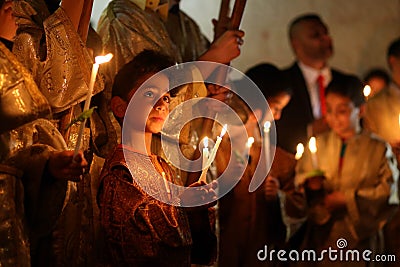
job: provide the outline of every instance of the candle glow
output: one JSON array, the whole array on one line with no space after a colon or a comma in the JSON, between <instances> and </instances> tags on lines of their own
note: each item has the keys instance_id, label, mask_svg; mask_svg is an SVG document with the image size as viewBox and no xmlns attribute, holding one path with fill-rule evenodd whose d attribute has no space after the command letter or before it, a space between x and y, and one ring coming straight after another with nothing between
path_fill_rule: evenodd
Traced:
<instances>
[{"instance_id":1,"label":"candle glow","mask_svg":"<svg viewBox=\"0 0 400 267\"><path fill-rule=\"evenodd\" d=\"M249 137L246 143L246 148L251 148L254 142L254 137Z\"/></svg>"},{"instance_id":2,"label":"candle glow","mask_svg":"<svg viewBox=\"0 0 400 267\"><path fill-rule=\"evenodd\" d=\"M371 92L371 87L369 85L365 85L364 90L363 88L363 93L366 99L367 98L368 98Z\"/></svg>"},{"instance_id":3,"label":"candle glow","mask_svg":"<svg viewBox=\"0 0 400 267\"><path fill-rule=\"evenodd\" d=\"M295 159L298 160L301 158L304 152L304 145L301 143L299 143L296 148L296 150Z\"/></svg>"},{"instance_id":4,"label":"candle glow","mask_svg":"<svg viewBox=\"0 0 400 267\"><path fill-rule=\"evenodd\" d=\"M317 169L318 167L317 159L316 154L317 150L316 139L315 137L311 137L309 141L309 149L311 153L312 165L314 169Z\"/></svg>"}]
</instances>

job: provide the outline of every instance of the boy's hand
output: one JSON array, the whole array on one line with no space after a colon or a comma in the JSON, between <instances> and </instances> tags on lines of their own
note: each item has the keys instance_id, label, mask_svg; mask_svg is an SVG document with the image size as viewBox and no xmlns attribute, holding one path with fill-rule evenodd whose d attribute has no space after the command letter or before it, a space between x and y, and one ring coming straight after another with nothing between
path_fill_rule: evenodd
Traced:
<instances>
[{"instance_id":1,"label":"boy's hand","mask_svg":"<svg viewBox=\"0 0 400 267\"><path fill-rule=\"evenodd\" d=\"M335 191L325 196L324 203L325 207L331 212L336 210L341 209L346 207L346 200L345 196L342 192L338 191Z\"/></svg>"},{"instance_id":2,"label":"boy's hand","mask_svg":"<svg viewBox=\"0 0 400 267\"><path fill-rule=\"evenodd\" d=\"M278 192L280 188L280 184L278 179L270 175L269 174L266 180L264 189L265 191L265 195L268 201L269 200L273 200L277 198Z\"/></svg>"},{"instance_id":3,"label":"boy's hand","mask_svg":"<svg viewBox=\"0 0 400 267\"><path fill-rule=\"evenodd\" d=\"M88 165L88 164L84 157L82 151L73 158L74 151L61 151L56 152L52 152L49 158L47 168L48 171L54 178L64 180L68 180L77 182L81 180L81 175L85 173L85 169Z\"/></svg>"},{"instance_id":4,"label":"boy's hand","mask_svg":"<svg viewBox=\"0 0 400 267\"><path fill-rule=\"evenodd\" d=\"M199 203L209 203L206 205L202 205L202 207L206 207L207 208L215 205L216 204L217 196L214 190L215 190L217 186L217 182L215 181L211 182L210 184L206 184L206 183L202 181L203 182L196 182L190 185L190 190L187 189L180 195L181 203L184 206L190 207L199 206ZM197 188L194 191L193 188ZM199 197L200 194L200 199Z\"/></svg>"}]
</instances>

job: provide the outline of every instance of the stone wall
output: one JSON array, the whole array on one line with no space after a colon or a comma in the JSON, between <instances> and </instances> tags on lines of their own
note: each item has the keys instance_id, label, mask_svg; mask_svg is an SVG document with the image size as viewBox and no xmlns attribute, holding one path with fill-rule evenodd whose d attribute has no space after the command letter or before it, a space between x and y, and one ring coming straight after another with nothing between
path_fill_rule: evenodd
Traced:
<instances>
[{"instance_id":1,"label":"stone wall","mask_svg":"<svg viewBox=\"0 0 400 267\"><path fill-rule=\"evenodd\" d=\"M292 62L293 55L288 43L287 32L287 26L291 19L300 14L307 12L314 12L319 13L329 26L334 42L335 54L331 61L331 65L348 72L354 73L361 76L371 67L379 66L387 68L386 59L386 50L389 43L400 34L400 0L270 0L248 0L241 28L246 31L245 44L242 48L242 55L231 64L243 72L259 62L271 62L281 67L286 66ZM197 21L206 35L211 39L213 37L211 19L218 16L220 0L181 0L181 7ZM95 4L93 20L96 24L99 14L109 0L95 0Z\"/></svg>"}]
</instances>

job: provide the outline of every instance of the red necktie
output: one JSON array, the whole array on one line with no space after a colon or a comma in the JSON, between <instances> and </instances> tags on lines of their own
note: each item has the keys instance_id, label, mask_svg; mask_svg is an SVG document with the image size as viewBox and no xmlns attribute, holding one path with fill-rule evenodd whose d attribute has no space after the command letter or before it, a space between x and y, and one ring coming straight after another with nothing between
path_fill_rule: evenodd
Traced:
<instances>
[{"instance_id":1,"label":"red necktie","mask_svg":"<svg viewBox=\"0 0 400 267\"><path fill-rule=\"evenodd\" d=\"M319 90L319 96L320 104L321 114L323 117L326 113L325 92L324 79L324 76L320 74L317 79L318 86Z\"/></svg>"}]
</instances>

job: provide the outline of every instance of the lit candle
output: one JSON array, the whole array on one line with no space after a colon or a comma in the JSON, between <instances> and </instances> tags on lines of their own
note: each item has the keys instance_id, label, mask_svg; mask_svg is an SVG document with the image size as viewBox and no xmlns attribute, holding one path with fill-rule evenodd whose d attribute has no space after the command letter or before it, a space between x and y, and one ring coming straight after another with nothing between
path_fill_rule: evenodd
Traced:
<instances>
[{"instance_id":1,"label":"lit candle","mask_svg":"<svg viewBox=\"0 0 400 267\"><path fill-rule=\"evenodd\" d=\"M100 64L108 62L112 59L113 55L110 53L104 56L97 56L95 59L95 63L93 64L89 87L86 97L83 112L87 111L89 108L93 91L94 86L96 79L99 67ZM78 154L81 144L86 121L86 118L81 124L79 130L77 139L74 153L74 157Z\"/></svg>"},{"instance_id":2,"label":"lit candle","mask_svg":"<svg viewBox=\"0 0 400 267\"><path fill-rule=\"evenodd\" d=\"M215 144L210 154L205 167L203 166L201 175L199 179L199 182L204 181L202 182L206 182L206 175L209 168L213 161L215 160L216 154L223 137L227 131L227 124L225 124L222 129L221 132L220 136L218 136Z\"/></svg>"},{"instance_id":3,"label":"lit candle","mask_svg":"<svg viewBox=\"0 0 400 267\"><path fill-rule=\"evenodd\" d=\"M302 157L302 155L304 152L304 145L301 143L299 143L296 148L296 150L295 159L298 160Z\"/></svg>"},{"instance_id":4,"label":"lit candle","mask_svg":"<svg viewBox=\"0 0 400 267\"><path fill-rule=\"evenodd\" d=\"M209 156L208 141L208 137L205 137L203 140L203 146L204 144L202 151L202 168L203 170L206 166Z\"/></svg>"},{"instance_id":5,"label":"lit candle","mask_svg":"<svg viewBox=\"0 0 400 267\"><path fill-rule=\"evenodd\" d=\"M270 168L269 167L271 163L270 142L270 137L269 133L270 133L271 122L269 121L268 121L264 123L264 130L263 128L264 136L264 148L265 158L266 168Z\"/></svg>"},{"instance_id":6,"label":"lit candle","mask_svg":"<svg viewBox=\"0 0 400 267\"><path fill-rule=\"evenodd\" d=\"M368 100L368 98L371 92L371 87L369 85L365 85L364 90L363 88L363 93L366 100Z\"/></svg>"},{"instance_id":7,"label":"lit candle","mask_svg":"<svg viewBox=\"0 0 400 267\"><path fill-rule=\"evenodd\" d=\"M318 168L318 165L316 153L317 152L316 139L315 137L311 137L309 141L309 149L311 153L312 165L315 170L319 169Z\"/></svg>"},{"instance_id":8,"label":"lit candle","mask_svg":"<svg viewBox=\"0 0 400 267\"><path fill-rule=\"evenodd\" d=\"M250 153L250 150L254 142L254 137L249 137L246 143L246 146L243 157L246 160L247 159Z\"/></svg>"}]
</instances>

